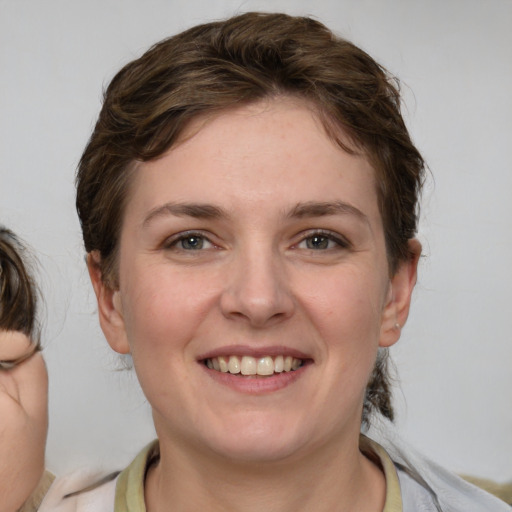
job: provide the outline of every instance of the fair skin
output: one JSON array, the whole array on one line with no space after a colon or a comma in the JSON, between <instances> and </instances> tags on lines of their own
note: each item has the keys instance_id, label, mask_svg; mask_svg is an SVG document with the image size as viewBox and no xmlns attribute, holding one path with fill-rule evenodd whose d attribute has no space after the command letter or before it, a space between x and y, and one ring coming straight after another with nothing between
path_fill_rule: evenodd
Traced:
<instances>
[{"instance_id":1,"label":"fair skin","mask_svg":"<svg viewBox=\"0 0 512 512\"><path fill-rule=\"evenodd\" d=\"M45 363L40 353L36 353L10 370L0 369L0 462L0 512L13 512L19 509L36 487L43 474L44 468L44 453L48 423L47 406L48 379ZM20 359L26 354L31 354L33 345L30 338L21 332L0 330L0 361L12 361Z\"/></svg>"},{"instance_id":2,"label":"fair skin","mask_svg":"<svg viewBox=\"0 0 512 512\"><path fill-rule=\"evenodd\" d=\"M150 469L146 481L146 505L149 512L163 511L171 501L174 510L313 511L382 510L386 486L381 471L359 452L358 441L364 392L379 346L388 347L398 340L400 333L395 325L405 323L416 276L418 244L410 243L416 256L402 263L394 276L390 276L373 169L363 155L348 155L330 139L307 103L281 97L194 122L182 142L159 159L137 165L120 234L119 289L113 290L103 283L95 252L89 256L89 270L98 300L101 325L112 348L121 353L131 353L139 380L152 408L161 450L161 461ZM281 357L295 366L282 369Z\"/></svg>"}]
</instances>

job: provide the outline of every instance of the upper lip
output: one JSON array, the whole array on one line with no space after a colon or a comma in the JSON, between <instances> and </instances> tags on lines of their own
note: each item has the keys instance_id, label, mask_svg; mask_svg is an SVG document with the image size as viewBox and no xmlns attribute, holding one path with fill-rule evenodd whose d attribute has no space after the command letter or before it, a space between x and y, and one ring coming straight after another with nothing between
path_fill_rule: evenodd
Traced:
<instances>
[{"instance_id":1,"label":"upper lip","mask_svg":"<svg viewBox=\"0 0 512 512\"><path fill-rule=\"evenodd\" d=\"M287 356L291 356L295 358L304 360L313 358L311 356L301 351L294 348L283 346L274 346L254 347L243 345L231 345L217 348L201 354L198 358L199 361L224 356L251 356L255 358L259 358L267 356L276 356L280 355Z\"/></svg>"}]
</instances>

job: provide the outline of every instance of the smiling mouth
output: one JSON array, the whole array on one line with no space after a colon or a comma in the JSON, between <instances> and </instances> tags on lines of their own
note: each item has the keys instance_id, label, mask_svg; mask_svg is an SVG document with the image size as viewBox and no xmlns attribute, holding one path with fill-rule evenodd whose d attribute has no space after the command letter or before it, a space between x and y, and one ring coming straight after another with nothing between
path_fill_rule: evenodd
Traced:
<instances>
[{"instance_id":1,"label":"smiling mouth","mask_svg":"<svg viewBox=\"0 0 512 512\"><path fill-rule=\"evenodd\" d=\"M292 372L298 369L304 365L306 361L294 357L281 355L260 357L244 356L240 357L235 355L230 356L222 356L204 359L204 364L210 369L220 372L243 376L270 376L286 372Z\"/></svg>"}]
</instances>

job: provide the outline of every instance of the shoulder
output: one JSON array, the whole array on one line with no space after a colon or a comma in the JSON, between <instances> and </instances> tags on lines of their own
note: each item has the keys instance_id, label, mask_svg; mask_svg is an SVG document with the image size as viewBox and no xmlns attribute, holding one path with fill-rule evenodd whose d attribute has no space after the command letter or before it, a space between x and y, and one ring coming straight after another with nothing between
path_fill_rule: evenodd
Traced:
<instances>
[{"instance_id":1,"label":"shoulder","mask_svg":"<svg viewBox=\"0 0 512 512\"><path fill-rule=\"evenodd\" d=\"M68 476L56 479L46 495L39 509L39 512L113 512L117 478L113 475L109 478L102 477L96 473L89 471L78 471Z\"/></svg>"},{"instance_id":2,"label":"shoulder","mask_svg":"<svg viewBox=\"0 0 512 512\"><path fill-rule=\"evenodd\" d=\"M472 485L423 456L411 448L404 450L402 446L388 444L384 446L362 435L361 442L361 450L367 455L377 456L386 478L386 505L383 512L510 512L510 506L495 497Z\"/></svg>"},{"instance_id":3,"label":"shoulder","mask_svg":"<svg viewBox=\"0 0 512 512\"><path fill-rule=\"evenodd\" d=\"M55 479L55 477L51 472L45 471L38 485L35 490L19 511L20 512L34 512L39 510L41 503Z\"/></svg>"},{"instance_id":4,"label":"shoulder","mask_svg":"<svg viewBox=\"0 0 512 512\"><path fill-rule=\"evenodd\" d=\"M159 455L159 446L157 441L153 441L141 451L128 467L120 473L115 473L105 476L92 471L79 471L63 478L56 479L46 495L38 512L123 512L130 510L141 512L145 510L144 499L144 479L147 468Z\"/></svg>"},{"instance_id":5,"label":"shoulder","mask_svg":"<svg viewBox=\"0 0 512 512\"><path fill-rule=\"evenodd\" d=\"M399 464L397 470L400 482L403 504L403 512L415 511L472 512L504 512L512 510L508 504L492 495L452 474L443 469L437 471L436 476L437 480L429 478L432 482L428 484L419 473L415 473Z\"/></svg>"}]
</instances>

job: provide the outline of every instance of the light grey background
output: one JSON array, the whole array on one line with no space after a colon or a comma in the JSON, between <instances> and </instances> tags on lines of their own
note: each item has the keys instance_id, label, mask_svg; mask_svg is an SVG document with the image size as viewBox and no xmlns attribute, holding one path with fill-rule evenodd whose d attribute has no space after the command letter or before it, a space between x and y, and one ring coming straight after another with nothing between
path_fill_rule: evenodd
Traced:
<instances>
[{"instance_id":1,"label":"light grey background","mask_svg":"<svg viewBox=\"0 0 512 512\"><path fill-rule=\"evenodd\" d=\"M46 355L51 380L48 466L59 474L82 465L120 465L126 463L153 434L149 409L132 373L116 371L118 360L104 341L95 316L95 302L83 261L83 252L74 205L73 173L100 107L101 89L124 63L140 55L151 43L199 22L249 10L282 10L290 13L311 14L371 53L402 80L406 105L405 114L414 139L427 160L435 179L427 182L420 237L426 249L410 320L394 353L401 379L396 391L400 428L407 440L450 469L503 480L512 478L512 29L512 0L322 0L312 1L148 0L0 0L0 222L14 229L38 251L44 270L41 277L47 301Z\"/></svg>"}]
</instances>

